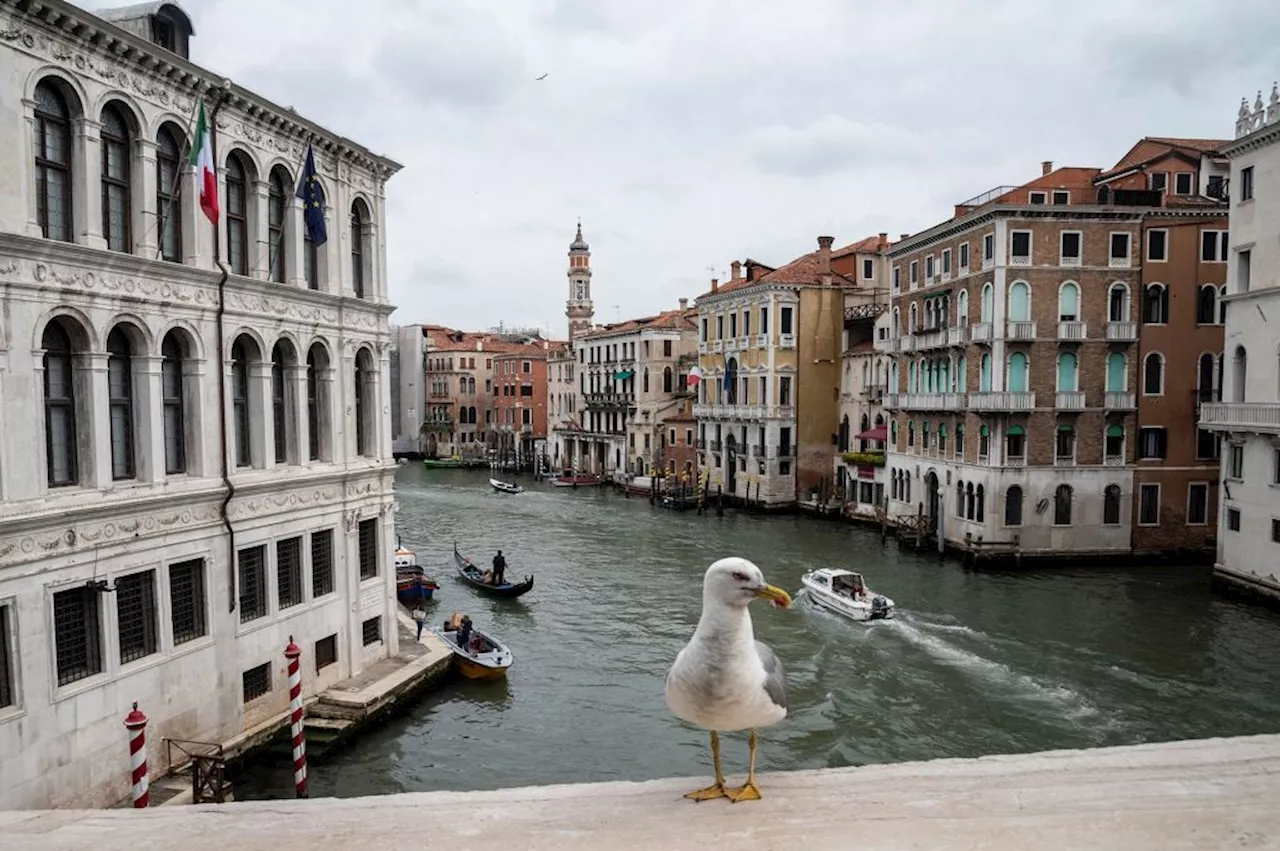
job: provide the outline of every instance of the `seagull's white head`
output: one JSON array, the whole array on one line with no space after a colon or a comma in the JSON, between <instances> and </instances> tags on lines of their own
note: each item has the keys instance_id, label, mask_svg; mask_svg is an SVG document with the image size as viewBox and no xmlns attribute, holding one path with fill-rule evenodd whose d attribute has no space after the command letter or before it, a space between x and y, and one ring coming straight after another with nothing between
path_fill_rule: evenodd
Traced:
<instances>
[{"instance_id":1,"label":"seagull's white head","mask_svg":"<svg viewBox=\"0 0 1280 851\"><path fill-rule=\"evenodd\" d=\"M786 609L791 603L790 595L783 589L767 584L760 569L754 563L739 557L727 557L714 562L706 572L704 580L704 599L716 601L731 607L745 608L752 601L759 598L768 600L775 606Z\"/></svg>"}]
</instances>

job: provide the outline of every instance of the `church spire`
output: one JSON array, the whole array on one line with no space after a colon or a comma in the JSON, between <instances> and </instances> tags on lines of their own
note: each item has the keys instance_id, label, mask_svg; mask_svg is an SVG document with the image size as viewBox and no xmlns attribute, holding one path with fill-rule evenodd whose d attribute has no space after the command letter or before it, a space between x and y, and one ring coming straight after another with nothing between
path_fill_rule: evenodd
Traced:
<instances>
[{"instance_id":1,"label":"church spire","mask_svg":"<svg viewBox=\"0 0 1280 851\"><path fill-rule=\"evenodd\" d=\"M566 310L570 342L590 329L594 313L591 297L591 280L590 253L589 246L583 237L581 223L579 219L574 241L570 245L568 254L569 262L567 273L569 288Z\"/></svg>"}]
</instances>

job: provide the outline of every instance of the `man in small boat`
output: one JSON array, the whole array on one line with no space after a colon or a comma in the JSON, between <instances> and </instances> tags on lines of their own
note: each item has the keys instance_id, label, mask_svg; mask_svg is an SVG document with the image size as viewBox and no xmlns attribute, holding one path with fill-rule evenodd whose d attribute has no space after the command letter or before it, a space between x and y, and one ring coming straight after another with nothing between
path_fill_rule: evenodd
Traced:
<instances>
[{"instance_id":1,"label":"man in small boat","mask_svg":"<svg viewBox=\"0 0 1280 851\"><path fill-rule=\"evenodd\" d=\"M505 578L506 561L501 550L498 550L492 562L492 575L491 584L498 586L504 584Z\"/></svg>"},{"instance_id":2,"label":"man in small boat","mask_svg":"<svg viewBox=\"0 0 1280 851\"><path fill-rule=\"evenodd\" d=\"M464 649L468 648L472 631L472 623L469 616L464 616L458 629L456 639L458 646Z\"/></svg>"}]
</instances>

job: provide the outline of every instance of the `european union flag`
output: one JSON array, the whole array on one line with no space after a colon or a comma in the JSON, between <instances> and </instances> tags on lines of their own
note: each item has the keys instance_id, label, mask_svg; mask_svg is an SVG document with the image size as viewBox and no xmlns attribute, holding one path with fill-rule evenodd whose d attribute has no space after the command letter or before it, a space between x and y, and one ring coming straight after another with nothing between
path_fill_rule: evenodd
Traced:
<instances>
[{"instance_id":1,"label":"european union flag","mask_svg":"<svg viewBox=\"0 0 1280 851\"><path fill-rule=\"evenodd\" d=\"M323 190L317 176L312 148L309 144L300 182L296 194L303 201L304 221L308 234L312 242L317 245L323 244L328 239L324 214L324 199Z\"/></svg>"}]
</instances>

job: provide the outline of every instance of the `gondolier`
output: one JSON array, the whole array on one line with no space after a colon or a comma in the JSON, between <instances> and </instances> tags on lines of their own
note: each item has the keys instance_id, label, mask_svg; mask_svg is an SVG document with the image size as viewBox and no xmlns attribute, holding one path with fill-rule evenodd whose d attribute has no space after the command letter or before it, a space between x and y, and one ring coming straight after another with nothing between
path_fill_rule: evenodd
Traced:
<instances>
[{"instance_id":1,"label":"gondolier","mask_svg":"<svg viewBox=\"0 0 1280 851\"><path fill-rule=\"evenodd\" d=\"M502 585L505 581L505 577L506 561L501 550L498 550L492 562L492 585Z\"/></svg>"}]
</instances>

